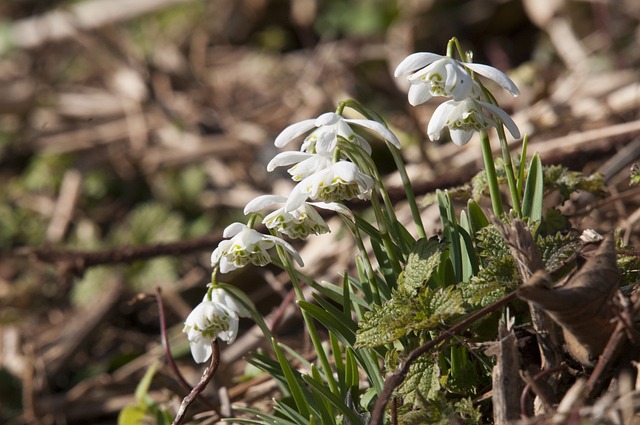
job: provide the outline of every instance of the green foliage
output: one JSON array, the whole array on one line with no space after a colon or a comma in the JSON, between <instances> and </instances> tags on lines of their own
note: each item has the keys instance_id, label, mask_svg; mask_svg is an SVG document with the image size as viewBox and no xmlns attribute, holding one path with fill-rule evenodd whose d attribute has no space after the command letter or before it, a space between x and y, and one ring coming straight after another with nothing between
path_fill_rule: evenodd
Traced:
<instances>
[{"instance_id":1,"label":"green foliage","mask_svg":"<svg viewBox=\"0 0 640 425\"><path fill-rule=\"evenodd\" d=\"M411 365L404 381L397 389L397 394L401 396L404 404L413 405L418 404L421 399L432 400L438 397L441 389L440 380L440 369L437 362L433 358L431 354L427 353L417 358Z\"/></svg>"},{"instance_id":2,"label":"green foliage","mask_svg":"<svg viewBox=\"0 0 640 425\"><path fill-rule=\"evenodd\" d=\"M600 196L606 192L606 187L604 177L598 173L587 176L580 172L572 171L562 165L543 166L544 182L545 192L549 192L553 190L558 190L564 199L568 199L570 194L580 190L589 192Z\"/></svg>"},{"instance_id":3,"label":"green foliage","mask_svg":"<svg viewBox=\"0 0 640 425\"><path fill-rule=\"evenodd\" d=\"M159 361L154 361L149 367L137 387L135 393L136 402L128 405L121 410L118 416L118 425L124 425L141 424L149 422L158 425L168 425L172 423L172 417L165 408L151 399L148 394L153 378L159 366Z\"/></svg>"},{"instance_id":4,"label":"green foliage","mask_svg":"<svg viewBox=\"0 0 640 425\"><path fill-rule=\"evenodd\" d=\"M116 244L121 246L130 245L138 245L154 243L170 242L178 240L184 234L184 222L181 216L170 210L164 205L159 203L151 202L136 207L128 216L124 224L115 231L114 238Z\"/></svg>"},{"instance_id":5,"label":"green foliage","mask_svg":"<svg viewBox=\"0 0 640 425\"><path fill-rule=\"evenodd\" d=\"M406 266L398 278L398 287L410 294L415 294L420 288L424 287L425 283L429 280L432 274L437 268L440 261L440 256L445 248L444 244L435 238L429 239L421 239L417 241L412 251L407 260Z\"/></svg>"},{"instance_id":6,"label":"green foliage","mask_svg":"<svg viewBox=\"0 0 640 425\"><path fill-rule=\"evenodd\" d=\"M524 191L522 210L523 218L529 218L535 222L539 222L542 218L543 212L542 207L544 192L543 169L540 157L536 153L530 161L529 168Z\"/></svg>"},{"instance_id":7,"label":"green foliage","mask_svg":"<svg viewBox=\"0 0 640 425\"><path fill-rule=\"evenodd\" d=\"M433 289L427 287L416 297L402 290L394 291L392 298L381 306L376 306L366 314L359 324L356 342L356 347L376 347L399 339L410 334L433 330L444 324L449 320L464 313L462 294L456 287L451 287Z\"/></svg>"},{"instance_id":8,"label":"green foliage","mask_svg":"<svg viewBox=\"0 0 640 425\"><path fill-rule=\"evenodd\" d=\"M455 402L449 402L441 395L437 399L428 401L423 398L420 398L414 409L410 410L402 409L399 415L399 423L406 425L421 425L425 424L448 425L453 423L458 424L469 424L469 425L481 423L482 415L477 407L474 406L473 401L469 398L463 398Z\"/></svg>"},{"instance_id":9,"label":"green foliage","mask_svg":"<svg viewBox=\"0 0 640 425\"><path fill-rule=\"evenodd\" d=\"M536 241L541 250L543 262L547 270L552 271L563 269L569 269L575 265L575 255L577 250L581 248L581 243L575 234L570 233L565 235L558 233L552 236L541 237ZM573 258L573 261L568 261Z\"/></svg>"}]
</instances>

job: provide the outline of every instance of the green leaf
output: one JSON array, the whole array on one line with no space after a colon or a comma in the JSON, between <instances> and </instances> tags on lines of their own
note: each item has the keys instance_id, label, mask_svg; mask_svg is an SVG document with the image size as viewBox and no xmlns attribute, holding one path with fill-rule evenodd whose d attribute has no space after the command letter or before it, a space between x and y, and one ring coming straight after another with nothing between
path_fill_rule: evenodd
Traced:
<instances>
[{"instance_id":1,"label":"green leaf","mask_svg":"<svg viewBox=\"0 0 640 425\"><path fill-rule=\"evenodd\" d=\"M297 302L300 308L308 313L325 327L333 332L342 339L344 344L353 345L356 339L355 334L357 327L351 318L347 318L338 310L329 304L331 310L324 310L326 309L305 301L299 300ZM326 307L328 303L325 301L324 307ZM320 298L316 298L319 302Z\"/></svg>"},{"instance_id":2,"label":"green leaf","mask_svg":"<svg viewBox=\"0 0 640 425\"><path fill-rule=\"evenodd\" d=\"M468 217L470 226L470 234L475 236L476 233L489 224L488 220L482 209L476 201L472 199L469 199L467 206Z\"/></svg>"},{"instance_id":3,"label":"green leaf","mask_svg":"<svg viewBox=\"0 0 640 425\"><path fill-rule=\"evenodd\" d=\"M363 424L360 418L357 414L347 407L345 403L329 390L327 386L314 380L308 376L302 376L302 379L311 387L311 391L316 394L325 398L346 417L352 425Z\"/></svg>"},{"instance_id":4,"label":"green leaf","mask_svg":"<svg viewBox=\"0 0 640 425\"><path fill-rule=\"evenodd\" d=\"M438 205L439 203L440 216L443 228L442 232L444 238L449 244L449 254L453 267L456 280L454 283L462 282L462 257L460 243L460 237L457 224L455 211L451 201L451 199L447 191L442 191L438 190L437 193Z\"/></svg>"},{"instance_id":5,"label":"green leaf","mask_svg":"<svg viewBox=\"0 0 640 425\"><path fill-rule=\"evenodd\" d=\"M417 358L411 365L403 383L397 388L397 392L402 396L404 404L413 405L418 404L421 397L428 400L437 398L441 389L440 380L440 369L436 361L433 359L431 354L427 353Z\"/></svg>"},{"instance_id":6,"label":"green leaf","mask_svg":"<svg viewBox=\"0 0 640 425\"><path fill-rule=\"evenodd\" d=\"M144 405L139 405L129 405L127 406L119 412L117 421L118 425L130 425L143 424L146 417L148 413L148 408Z\"/></svg>"},{"instance_id":7,"label":"green leaf","mask_svg":"<svg viewBox=\"0 0 640 425\"><path fill-rule=\"evenodd\" d=\"M376 306L360 321L357 336L356 347L376 347L397 340L410 333L432 330L443 324L448 320L460 314L464 313L462 293L453 286L443 288L432 289L427 287L422 293L415 297L402 291L395 291L392 298L381 306Z\"/></svg>"},{"instance_id":8,"label":"green leaf","mask_svg":"<svg viewBox=\"0 0 640 425\"><path fill-rule=\"evenodd\" d=\"M538 154L536 153L532 158L529 166L529 170L525 188L522 211L524 217L527 217L536 222L539 222L542 218L542 207L544 191L544 184L542 163Z\"/></svg>"},{"instance_id":9,"label":"green leaf","mask_svg":"<svg viewBox=\"0 0 640 425\"><path fill-rule=\"evenodd\" d=\"M272 339L272 344L276 353L277 358L287 383L290 392L302 417L309 417L310 409L307 398L302 390L302 389L298 380L299 374L297 376L294 372L275 339Z\"/></svg>"},{"instance_id":10,"label":"green leaf","mask_svg":"<svg viewBox=\"0 0 640 425\"><path fill-rule=\"evenodd\" d=\"M399 279L399 288L405 290L407 293L414 294L429 280L432 274L437 268L440 261L440 256L445 247L435 237L430 239L421 239L416 242L411 253L409 254L406 265Z\"/></svg>"},{"instance_id":11,"label":"green leaf","mask_svg":"<svg viewBox=\"0 0 640 425\"><path fill-rule=\"evenodd\" d=\"M630 185L637 185L640 181L640 164L638 163L634 163L631 168L630 175Z\"/></svg>"},{"instance_id":12,"label":"green leaf","mask_svg":"<svg viewBox=\"0 0 640 425\"><path fill-rule=\"evenodd\" d=\"M143 403L149 391L150 386L154 375L159 365L159 361L157 360L150 365L145 374L137 386L135 392L135 397L138 403Z\"/></svg>"}]
</instances>

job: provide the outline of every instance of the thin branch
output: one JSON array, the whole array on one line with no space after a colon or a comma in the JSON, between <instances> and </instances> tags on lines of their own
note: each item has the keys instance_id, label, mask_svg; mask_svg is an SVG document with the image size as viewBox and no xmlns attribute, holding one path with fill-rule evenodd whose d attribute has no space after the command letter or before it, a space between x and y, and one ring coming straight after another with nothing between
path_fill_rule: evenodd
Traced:
<instances>
[{"instance_id":1,"label":"thin branch","mask_svg":"<svg viewBox=\"0 0 640 425\"><path fill-rule=\"evenodd\" d=\"M373 408L370 425L382 425L384 416L384 410L395 389L402 383L406 376L412 363L423 354L427 352L437 345L451 338L456 334L464 330L473 323L479 319L501 307L515 298L516 293L512 292L495 302L475 312L457 324L451 327L432 340L410 352L401 364L397 371L386 379L385 384Z\"/></svg>"},{"instance_id":2,"label":"thin branch","mask_svg":"<svg viewBox=\"0 0 640 425\"><path fill-rule=\"evenodd\" d=\"M219 365L219 349L218 340L216 339L212 341L212 352L211 363L204 371L200 381L183 400L175 418L172 425L179 425L183 420L188 408L198 395L204 390L215 374Z\"/></svg>"},{"instance_id":3,"label":"thin branch","mask_svg":"<svg viewBox=\"0 0 640 425\"><path fill-rule=\"evenodd\" d=\"M223 239L221 233L216 233L189 240L138 246L131 246L99 251L64 250L51 248L24 247L14 251L18 255L31 257L35 260L46 263L54 263L61 267L65 272L80 275L89 267L99 265L106 265L122 263L129 263L140 260L144 260L162 256L177 256L212 249Z\"/></svg>"}]
</instances>

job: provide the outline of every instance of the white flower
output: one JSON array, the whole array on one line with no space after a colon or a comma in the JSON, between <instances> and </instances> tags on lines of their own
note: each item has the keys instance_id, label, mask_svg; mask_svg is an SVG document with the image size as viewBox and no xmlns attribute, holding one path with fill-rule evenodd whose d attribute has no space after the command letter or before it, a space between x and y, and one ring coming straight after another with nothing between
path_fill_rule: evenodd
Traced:
<instances>
[{"instance_id":1,"label":"white flower","mask_svg":"<svg viewBox=\"0 0 640 425\"><path fill-rule=\"evenodd\" d=\"M265 216L262 222L270 229L276 228L280 232L292 238L306 239L309 234L323 234L331 231L325 221L313 207L317 207L330 210L337 211L346 215L351 216L351 212L341 204L335 203L326 203L320 202L310 203L304 202L299 207L291 211L286 211L284 206ZM286 197L274 195L263 195L254 199L247 204L244 210L245 215L265 209L278 204L284 204L288 201Z\"/></svg>"},{"instance_id":2,"label":"white flower","mask_svg":"<svg viewBox=\"0 0 640 425\"><path fill-rule=\"evenodd\" d=\"M345 161L338 161L329 167L306 178L299 182L291 192L285 206L285 211L289 212L298 208L308 199L317 200L328 202L347 200L357 197L364 200L370 196L370 192L374 185L374 180L369 176L359 171L358 167L353 163Z\"/></svg>"},{"instance_id":3,"label":"white flower","mask_svg":"<svg viewBox=\"0 0 640 425\"><path fill-rule=\"evenodd\" d=\"M493 67L481 64L461 62L448 57L432 53L414 53L403 60L397 67L394 73L395 77L405 74L412 73L407 77L411 84L408 95L409 102L414 106L425 102L433 96L452 96L455 101L460 101L467 97L477 97L480 93L478 85L472 79L465 67L495 82L515 96L519 95L519 91L513 82L504 73Z\"/></svg>"},{"instance_id":4,"label":"white flower","mask_svg":"<svg viewBox=\"0 0 640 425\"><path fill-rule=\"evenodd\" d=\"M331 166L333 160L330 155L309 153L305 152L288 151L277 154L267 165L267 171L271 172L277 167L297 164L287 170L294 181L299 181L307 177Z\"/></svg>"},{"instance_id":5,"label":"white flower","mask_svg":"<svg viewBox=\"0 0 640 425\"><path fill-rule=\"evenodd\" d=\"M288 243L280 238L270 235L265 235L258 232L241 223L236 222L228 226L224 231L223 236L231 239L220 242L217 248L212 252L211 261L213 267L219 265L221 273L226 273L251 263L259 266L263 266L270 263L272 259L267 251L277 245L285 249L296 261L299 265L303 266L303 261L295 249Z\"/></svg>"},{"instance_id":6,"label":"white flower","mask_svg":"<svg viewBox=\"0 0 640 425\"><path fill-rule=\"evenodd\" d=\"M371 148L366 140L354 133L350 125L357 125L368 129L378 134L384 139L395 146L400 149L400 143L394 134L385 126L377 121L361 119L345 119L341 115L331 112L322 115L315 119L305 120L291 125L283 130L274 142L275 146L282 147L286 145L298 137L306 133L315 128L315 130L305 138L301 147L301 151L312 153L319 153L330 154L334 151L337 144L338 136L355 143L362 147L367 153L371 153Z\"/></svg>"},{"instance_id":7,"label":"white flower","mask_svg":"<svg viewBox=\"0 0 640 425\"><path fill-rule=\"evenodd\" d=\"M212 353L212 341L218 338L230 344L237 338L239 317L250 317L250 312L223 289L217 288L212 291L210 300L206 295L200 304L190 313L185 322L183 332L187 334L193 358L198 363L202 363L208 360Z\"/></svg>"},{"instance_id":8,"label":"white flower","mask_svg":"<svg viewBox=\"0 0 640 425\"><path fill-rule=\"evenodd\" d=\"M515 123L505 111L492 104L470 98L460 101L450 100L443 103L435 110L428 125L427 133L431 140L439 140L441 131L445 126L449 128L451 137L455 144L461 146L467 143L475 132L497 124L481 108L485 108L495 115L500 118L514 138L519 138L520 134L519 130Z\"/></svg>"}]
</instances>

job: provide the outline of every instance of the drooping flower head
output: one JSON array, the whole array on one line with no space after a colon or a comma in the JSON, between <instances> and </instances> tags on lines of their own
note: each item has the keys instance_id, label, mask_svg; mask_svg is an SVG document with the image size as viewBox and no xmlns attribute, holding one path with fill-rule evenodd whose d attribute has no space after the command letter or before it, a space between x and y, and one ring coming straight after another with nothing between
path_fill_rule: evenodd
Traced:
<instances>
[{"instance_id":1,"label":"drooping flower head","mask_svg":"<svg viewBox=\"0 0 640 425\"><path fill-rule=\"evenodd\" d=\"M457 102L469 97L478 97L481 93L478 84L474 82L468 70L469 69L495 82L515 96L519 95L519 91L513 82L504 73L493 67L481 64L461 62L449 57L431 53L422 52L410 55L397 66L394 75L398 77L405 74L410 74L407 78L411 84L408 94L409 103L415 106L427 101L433 96L450 96Z\"/></svg>"},{"instance_id":2,"label":"drooping flower head","mask_svg":"<svg viewBox=\"0 0 640 425\"><path fill-rule=\"evenodd\" d=\"M347 161L338 161L322 171L317 172L299 182L291 192L285 206L285 211L291 211L296 209L302 205L307 199L326 202L344 201L355 198L366 199L370 196L374 183L373 178L368 175L361 172L355 164Z\"/></svg>"},{"instance_id":3,"label":"drooping flower head","mask_svg":"<svg viewBox=\"0 0 640 425\"><path fill-rule=\"evenodd\" d=\"M488 116L483 110L483 108L488 110L502 121L515 139L520 138L520 133L518 127L507 113L493 104L477 100L473 98L467 98L460 101L450 100L445 102L438 106L434 112L428 125L427 131L428 135L431 140L439 140L441 131L445 126L449 128L451 138L455 144L461 146L467 143L470 139L475 131L483 130L490 126L497 127L495 121Z\"/></svg>"},{"instance_id":4,"label":"drooping flower head","mask_svg":"<svg viewBox=\"0 0 640 425\"><path fill-rule=\"evenodd\" d=\"M377 121L361 119L347 119L336 113L330 112L321 115L317 118L302 121L291 125L283 130L273 143L278 147L283 147L300 136L314 130L304 140L300 150L309 153L332 154L336 147L339 137L357 144L367 152L371 153L371 148L368 142L352 130L351 125L355 125L371 130L399 149L400 143L394 134L385 126Z\"/></svg>"},{"instance_id":5,"label":"drooping flower head","mask_svg":"<svg viewBox=\"0 0 640 425\"><path fill-rule=\"evenodd\" d=\"M250 263L260 266L268 265L272 261L268 251L277 245L283 248L302 266L303 262L296 250L288 243L280 238L270 235L264 235L249 227L242 223L235 222L228 226L223 232L223 236L231 239L220 242L217 248L212 252L211 261L213 267L219 266L220 273L227 273L231 271L245 266Z\"/></svg>"},{"instance_id":6,"label":"drooping flower head","mask_svg":"<svg viewBox=\"0 0 640 425\"><path fill-rule=\"evenodd\" d=\"M289 212L285 211L284 205L264 217L262 222L270 229L276 229L281 233L286 235L294 239L305 239L311 234L317 235L327 233L330 231L325 221L311 205L305 202L297 208ZM286 203L287 198L275 195L264 195L256 198L248 203L244 210L245 215L256 212L270 207L273 205Z\"/></svg>"},{"instance_id":7,"label":"drooping flower head","mask_svg":"<svg viewBox=\"0 0 640 425\"><path fill-rule=\"evenodd\" d=\"M230 344L235 341L238 333L239 317L250 317L250 312L222 288L212 289L210 296L206 295L202 302L190 313L185 322L183 332L187 334L193 358L198 363L206 362L212 354L212 342L218 338Z\"/></svg>"}]
</instances>

